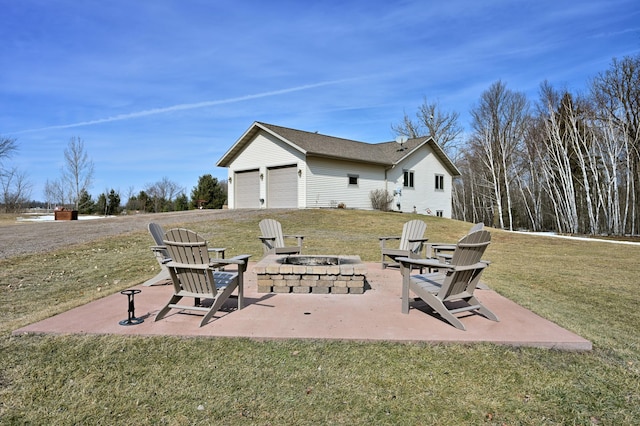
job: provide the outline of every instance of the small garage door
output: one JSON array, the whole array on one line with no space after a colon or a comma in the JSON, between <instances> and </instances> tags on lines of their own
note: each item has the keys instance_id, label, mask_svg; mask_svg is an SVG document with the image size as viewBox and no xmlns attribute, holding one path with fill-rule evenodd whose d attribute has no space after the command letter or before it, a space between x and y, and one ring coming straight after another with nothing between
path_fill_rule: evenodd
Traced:
<instances>
[{"instance_id":1,"label":"small garage door","mask_svg":"<svg viewBox=\"0 0 640 426\"><path fill-rule=\"evenodd\" d=\"M267 207L272 208L298 208L298 186L297 165L288 166L268 169L267 196Z\"/></svg>"},{"instance_id":2,"label":"small garage door","mask_svg":"<svg viewBox=\"0 0 640 426\"><path fill-rule=\"evenodd\" d=\"M236 172L234 177L235 189L234 196L235 208L260 208L259 170L251 170L253 171Z\"/></svg>"}]
</instances>

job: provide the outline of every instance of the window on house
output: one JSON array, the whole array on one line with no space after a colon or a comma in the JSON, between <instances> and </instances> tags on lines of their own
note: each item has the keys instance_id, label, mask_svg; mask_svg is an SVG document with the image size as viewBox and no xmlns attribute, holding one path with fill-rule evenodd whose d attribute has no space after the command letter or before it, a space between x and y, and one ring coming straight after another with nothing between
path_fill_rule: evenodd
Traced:
<instances>
[{"instance_id":1,"label":"window on house","mask_svg":"<svg viewBox=\"0 0 640 426\"><path fill-rule=\"evenodd\" d=\"M403 186L406 188L414 188L414 172L409 170L405 170L404 173L404 177Z\"/></svg>"},{"instance_id":2,"label":"window on house","mask_svg":"<svg viewBox=\"0 0 640 426\"><path fill-rule=\"evenodd\" d=\"M444 190L444 175L441 175L437 174L436 176L435 174L435 189L438 190Z\"/></svg>"},{"instance_id":3,"label":"window on house","mask_svg":"<svg viewBox=\"0 0 640 426\"><path fill-rule=\"evenodd\" d=\"M348 175L348 184L351 185L358 185L358 175Z\"/></svg>"},{"instance_id":4,"label":"window on house","mask_svg":"<svg viewBox=\"0 0 640 426\"><path fill-rule=\"evenodd\" d=\"M436 216L439 217L443 217L443 211L441 210L436 210Z\"/></svg>"}]
</instances>

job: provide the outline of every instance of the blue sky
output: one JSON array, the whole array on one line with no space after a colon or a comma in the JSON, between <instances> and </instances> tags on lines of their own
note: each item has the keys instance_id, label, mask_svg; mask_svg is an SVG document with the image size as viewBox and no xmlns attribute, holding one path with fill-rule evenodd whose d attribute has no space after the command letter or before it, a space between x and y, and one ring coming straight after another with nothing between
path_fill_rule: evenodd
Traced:
<instances>
[{"instance_id":1,"label":"blue sky","mask_svg":"<svg viewBox=\"0 0 640 426\"><path fill-rule=\"evenodd\" d=\"M255 120L367 142L393 141L391 124L399 122L406 112L412 116L425 98L438 102L444 110L460 112L462 125L469 130L468 113L485 89L500 79L512 90L523 91L535 102L540 83L547 79L555 87L584 92L590 78L609 68L612 59L640 53L640 3L636 0L473 1L451 0L445 2L374 0L353 1L141 0L0 0L0 135L17 139L19 150L10 163L27 172L33 185L32 199L44 200L44 181L60 178L64 150L72 136L81 138L96 169L91 193L95 196L114 187L124 197L166 177L183 187L188 195L203 173L226 179L226 171L214 165Z\"/></svg>"}]
</instances>

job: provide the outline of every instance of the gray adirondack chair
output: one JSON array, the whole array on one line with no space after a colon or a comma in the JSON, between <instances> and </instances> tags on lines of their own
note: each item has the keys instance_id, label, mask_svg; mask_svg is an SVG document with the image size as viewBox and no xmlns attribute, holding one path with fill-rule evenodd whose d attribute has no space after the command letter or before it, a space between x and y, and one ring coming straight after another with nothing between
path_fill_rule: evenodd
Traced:
<instances>
[{"instance_id":1,"label":"gray adirondack chair","mask_svg":"<svg viewBox=\"0 0 640 426\"><path fill-rule=\"evenodd\" d=\"M262 235L258 237L262 240L264 254L300 254L302 249L303 235L283 235L281 223L273 219L263 219L259 224L260 230ZM289 239L296 239L296 245L292 245L286 246L284 241Z\"/></svg>"},{"instance_id":2,"label":"gray adirondack chair","mask_svg":"<svg viewBox=\"0 0 640 426\"><path fill-rule=\"evenodd\" d=\"M457 244L450 263L441 262L436 259L428 259L422 260L406 258L399 258L403 280L402 295L402 313L409 314L409 297L411 292L424 301L445 320L458 329L465 330L464 324L454 315L461 312L476 311L492 321L499 321L498 317L487 308L475 297L474 292L484 269L488 266L488 262L480 260L486 248L490 243L490 233L485 230L478 230L463 237ZM438 272L425 274L411 275L411 269L417 267L436 268ZM457 306L449 306L455 301Z\"/></svg>"},{"instance_id":3,"label":"gray adirondack chair","mask_svg":"<svg viewBox=\"0 0 640 426\"><path fill-rule=\"evenodd\" d=\"M237 288L238 309L242 309L244 305L243 282L243 275L247 267L249 255L242 255L227 259L210 259L206 241L199 235L192 231L180 228L176 228L166 232L163 241L169 255L170 259L165 265L169 271L174 288L174 292L170 300L159 312L155 319L157 321L165 317L171 309L190 310L205 312L205 315L199 326L205 325ZM237 271L219 271L217 266L237 264ZM195 298L195 305L178 304L183 297ZM206 306L200 303L200 299L210 299L211 303Z\"/></svg>"},{"instance_id":4,"label":"gray adirondack chair","mask_svg":"<svg viewBox=\"0 0 640 426\"><path fill-rule=\"evenodd\" d=\"M436 258L442 261L449 262L451 259L456 247L456 244L446 243L428 243L426 249L426 258ZM473 225L470 229L468 233L469 234L476 231L484 229L484 223L480 222Z\"/></svg>"},{"instance_id":5,"label":"gray adirondack chair","mask_svg":"<svg viewBox=\"0 0 640 426\"><path fill-rule=\"evenodd\" d=\"M381 263L383 269L389 266L399 266L396 260L399 257L420 258L424 257L423 253L425 244L429 239L424 237L427 226L426 223L420 220L413 220L406 222L403 226L402 236L397 236L379 237L381 249ZM388 242L392 240L399 240L398 247L389 247Z\"/></svg>"},{"instance_id":6,"label":"gray adirondack chair","mask_svg":"<svg viewBox=\"0 0 640 426\"><path fill-rule=\"evenodd\" d=\"M144 283L143 286L150 286L159 282L168 280L170 277L169 271L166 267L166 263L170 261L169 255L163 241L164 235L165 233L161 225L154 223L149 223L148 229L156 245L150 247L161 268L160 272L155 276Z\"/></svg>"}]
</instances>

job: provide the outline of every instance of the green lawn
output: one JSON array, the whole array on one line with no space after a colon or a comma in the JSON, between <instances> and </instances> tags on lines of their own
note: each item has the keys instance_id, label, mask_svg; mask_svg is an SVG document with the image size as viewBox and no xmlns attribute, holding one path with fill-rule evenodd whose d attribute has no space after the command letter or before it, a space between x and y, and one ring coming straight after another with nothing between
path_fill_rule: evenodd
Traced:
<instances>
[{"instance_id":1,"label":"green lawn","mask_svg":"<svg viewBox=\"0 0 640 426\"><path fill-rule=\"evenodd\" d=\"M483 278L495 290L531 310L594 342L594 351L580 353L489 345L443 345L289 340L262 343L245 339L99 336L10 336L14 329L137 284L154 275L158 267L149 249L152 240L143 228L139 232L54 252L0 261L0 424L297 424L534 424L636 424L640 415L640 377L638 296L640 247L597 242L583 242L492 231L492 243L484 257L492 261ZM264 217L279 218L288 233L305 233L305 253L357 253L366 261L379 261L378 235L398 235L404 222L417 217L428 222L427 234L432 241L455 241L469 229L468 223L414 215L344 210L305 210L240 216L234 220L212 220L184 225L205 235L214 244L227 246L227 255L250 253L255 261L262 256L257 222Z\"/></svg>"}]
</instances>

